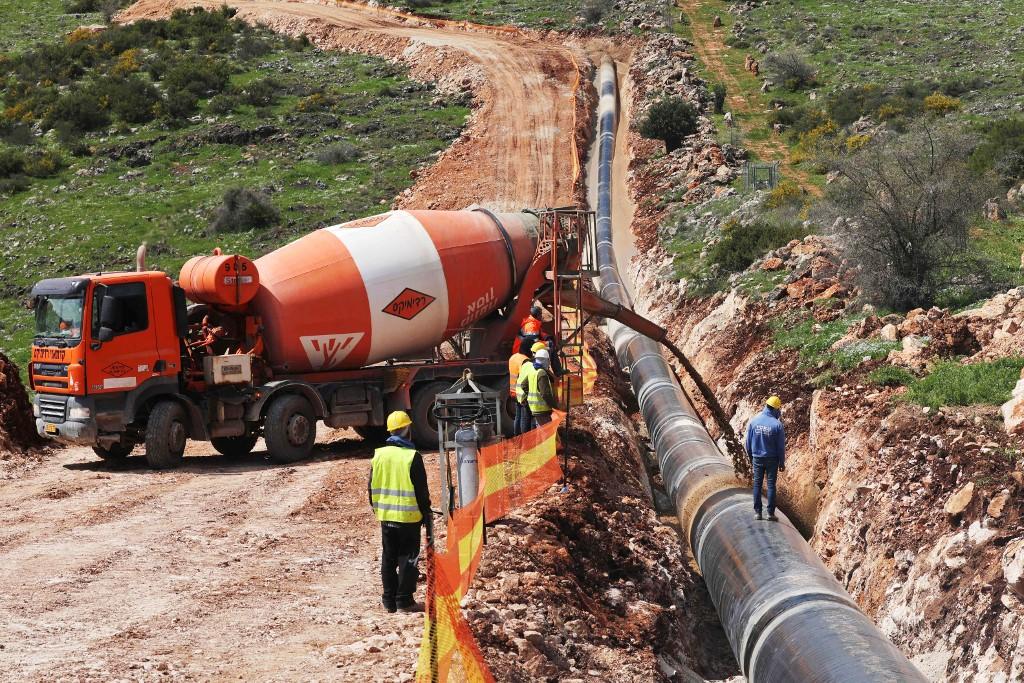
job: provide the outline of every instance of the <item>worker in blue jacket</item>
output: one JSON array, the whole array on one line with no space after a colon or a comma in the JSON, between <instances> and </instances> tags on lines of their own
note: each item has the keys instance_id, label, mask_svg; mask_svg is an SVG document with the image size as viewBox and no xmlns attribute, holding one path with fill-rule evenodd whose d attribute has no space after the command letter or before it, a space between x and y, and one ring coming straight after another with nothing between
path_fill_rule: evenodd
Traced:
<instances>
[{"instance_id":1,"label":"worker in blue jacket","mask_svg":"<svg viewBox=\"0 0 1024 683\"><path fill-rule=\"evenodd\" d=\"M772 396L766 400L765 409L749 423L746 436L745 445L748 454L752 459L753 481L753 501L756 520L762 520L761 490L763 481L767 478L767 520L776 521L775 506L777 472L785 470L785 436L783 424L780 419L782 403L778 396Z\"/></svg>"}]
</instances>

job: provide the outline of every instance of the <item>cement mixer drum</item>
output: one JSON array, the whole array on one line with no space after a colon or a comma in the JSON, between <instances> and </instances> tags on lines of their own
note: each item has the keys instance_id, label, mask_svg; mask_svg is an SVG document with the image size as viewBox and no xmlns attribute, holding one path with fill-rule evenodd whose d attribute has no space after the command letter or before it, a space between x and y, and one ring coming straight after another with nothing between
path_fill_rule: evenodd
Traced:
<instances>
[{"instance_id":1,"label":"cement mixer drum","mask_svg":"<svg viewBox=\"0 0 1024 683\"><path fill-rule=\"evenodd\" d=\"M471 211L397 211L318 230L255 261L261 286L250 308L263 319L268 359L273 367L288 373L316 372L364 366L426 351L508 303L537 249L537 218L531 214L495 214L475 209Z\"/></svg>"}]
</instances>

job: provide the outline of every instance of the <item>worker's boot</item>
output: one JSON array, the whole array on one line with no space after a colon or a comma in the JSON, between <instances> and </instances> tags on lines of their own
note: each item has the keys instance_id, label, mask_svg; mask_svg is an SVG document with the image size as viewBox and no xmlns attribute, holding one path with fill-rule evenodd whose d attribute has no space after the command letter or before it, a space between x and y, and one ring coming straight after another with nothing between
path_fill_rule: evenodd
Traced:
<instances>
[{"instance_id":1,"label":"worker's boot","mask_svg":"<svg viewBox=\"0 0 1024 683\"><path fill-rule=\"evenodd\" d=\"M410 613L420 613L424 612L424 606L420 603L413 602L406 604L398 605L397 610L401 612Z\"/></svg>"},{"instance_id":2,"label":"worker's boot","mask_svg":"<svg viewBox=\"0 0 1024 683\"><path fill-rule=\"evenodd\" d=\"M759 521L763 519L762 514L760 511L756 511L755 514L755 519Z\"/></svg>"},{"instance_id":3,"label":"worker's boot","mask_svg":"<svg viewBox=\"0 0 1024 683\"><path fill-rule=\"evenodd\" d=\"M397 608L393 602L388 602L385 598L381 598L381 603L388 613L395 613Z\"/></svg>"},{"instance_id":4,"label":"worker's boot","mask_svg":"<svg viewBox=\"0 0 1024 683\"><path fill-rule=\"evenodd\" d=\"M773 513L769 513L767 517L768 521L777 521L777 516Z\"/></svg>"}]
</instances>

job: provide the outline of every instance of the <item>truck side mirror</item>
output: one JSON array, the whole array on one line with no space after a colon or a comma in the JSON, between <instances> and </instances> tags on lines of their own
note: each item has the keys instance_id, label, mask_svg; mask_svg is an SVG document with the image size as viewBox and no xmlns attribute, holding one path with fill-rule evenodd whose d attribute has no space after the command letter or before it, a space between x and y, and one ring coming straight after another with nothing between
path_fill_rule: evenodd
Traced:
<instances>
[{"instance_id":1,"label":"truck side mirror","mask_svg":"<svg viewBox=\"0 0 1024 683\"><path fill-rule=\"evenodd\" d=\"M115 336L114 332L110 327L102 326L99 330L97 336L97 340L100 342L108 342L112 340Z\"/></svg>"},{"instance_id":2,"label":"truck side mirror","mask_svg":"<svg viewBox=\"0 0 1024 683\"><path fill-rule=\"evenodd\" d=\"M109 339L103 339L103 329L109 329L111 337L116 333L124 330L124 302L120 299L110 296L103 296L100 314L100 331L98 337L100 341L109 341Z\"/></svg>"}]
</instances>

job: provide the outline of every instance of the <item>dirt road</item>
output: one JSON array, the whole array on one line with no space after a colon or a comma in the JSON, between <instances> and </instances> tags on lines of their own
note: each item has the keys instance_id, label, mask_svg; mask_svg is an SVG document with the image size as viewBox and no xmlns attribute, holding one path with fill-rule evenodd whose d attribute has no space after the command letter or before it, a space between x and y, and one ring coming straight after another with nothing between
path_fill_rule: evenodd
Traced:
<instances>
[{"instance_id":1,"label":"dirt road","mask_svg":"<svg viewBox=\"0 0 1024 683\"><path fill-rule=\"evenodd\" d=\"M320 48L351 50L400 59L410 65L413 77L438 82L441 89L473 88L478 106L465 133L435 164L421 175L411 193L401 198L400 205L419 208L458 209L476 203L500 210L573 204L579 160L575 145L576 115L577 54L556 41L542 42L533 34L503 29L467 29L458 24L432 22L349 3L343 5L288 2L234 0L226 3L238 9L238 17L294 35L306 34ZM140 0L118 18L122 21L164 17L178 7L204 6L213 10L225 3L221 0Z\"/></svg>"},{"instance_id":2,"label":"dirt road","mask_svg":"<svg viewBox=\"0 0 1024 683\"><path fill-rule=\"evenodd\" d=\"M207 455L208 444L190 446L183 468L170 472L152 472L138 455L117 466L100 461L87 449L67 449L0 487L0 678L7 680L317 680L402 681L413 671L422 627L422 615L388 615L379 608L379 542L364 492L370 447L351 432L323 430L313 459L290 467L274 466L264 459L262 442L253 457L237 461Z\"/></svg>"},{"instance_id":3,"label":"dirt road","mask_svg":"<svg viewBox=\"0 0 1024 683\"><path fill-rule=\"evenodd\" d=\"M87 449L61 450L28 468L0 471L0 678L7 680L410 680L423 623L420 615L386 615L379 606L379 533L364 498L369 446L350 432L324 432L313 459L290 467L272 466L260 453L239 462L212 455L208 444L191 445L183 469L154 473L138 455L119 465L104 464ZM405 61L417 79L436 81L442 91L473 90L477 106L465 133L398 203L420 207L460 208L476 202L501 209L571 204L577 193L577 62L570 50L516 31L466 29L381 13L365 7L261 1L232 3L242 17L294 35L305 34L319 47L372 53ZM221 0L200 3L144 0L129 9L122 20L163 17L178 6L221 6Z\"/></svg>"}]
</instances>

